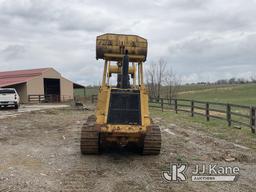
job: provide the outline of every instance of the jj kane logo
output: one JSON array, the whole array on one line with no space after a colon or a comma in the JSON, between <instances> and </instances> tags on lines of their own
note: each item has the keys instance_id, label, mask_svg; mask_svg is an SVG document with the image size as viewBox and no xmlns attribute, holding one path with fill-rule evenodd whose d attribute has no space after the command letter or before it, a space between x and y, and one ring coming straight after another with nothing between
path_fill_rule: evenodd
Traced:
<instances>
[{"instance_id":1,"label":"jj kane logo","mask_svg":"<svg viewBox=\"0 0 256 192\"><path fill-rule=\"evenodd\" d=\"M196 182L211 181L216 181L214 182L221 181L225 181L227 182L234 181L238 180L240 168L236 166L234 167L228 166L219 166L216 164L208 164L210 165L202 164L200 165L198 164L192 167L191 166L192 170L190 173L186 173L188 169L188 164L171 164L169 170L167 171L163 171L162 173L162 177L164 180L168 182L173 181L177 181L179 182L186 181L188 177L186 174L192 175L191 176L191 180Z\"/></svg>"},{"instance_id":2,"label":"jj kane logo","mask_svg":"<svg viewBox=\"0 0 256 192\"><path fill-rule=\"evenodd\" d=\"M171 164L170 166L170 170L167 171L163 171L162 176L164 179L164 180L169 182L170 181L184 181L188 178L187 177L185 173L187 169L188 165L186 164Z\"/></svg>"}]
</instances>

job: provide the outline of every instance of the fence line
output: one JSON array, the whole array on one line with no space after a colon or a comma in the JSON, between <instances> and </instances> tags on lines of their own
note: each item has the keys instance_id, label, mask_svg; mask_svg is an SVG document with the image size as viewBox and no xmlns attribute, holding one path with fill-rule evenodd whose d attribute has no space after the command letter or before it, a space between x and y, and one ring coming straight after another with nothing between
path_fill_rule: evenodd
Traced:
<instances>
[{"instance_id":1,"label":"fence line","mask_svg":"<svg viewBox=\"0 0 256 192\"><path fill-rule=\"evenodd\" d=\"M33 95L28 95L28 102L44 103L47 102L58 102L56 103L63 101L67 101L72 100L72 97L68 95L45 95L35 94Z\"/></svg>"},{"instance_id":2,"label":"fence line","mask_svg":"<svg viewBox=\"0 0 256 192\"><path fill-rule=\"evenodd\" d=\"M251 128L252 133L256 132L256 106L250 106L234 104L221 103L200 101L184 99L165 99L161 98L157 99L153 98L149 98L149 103L150 107L159 108L163 112L166 110L174 110L177 114L179 111L183 112L190 113L191 117L193 117L196 115L204 116L207 122L211 119L216 119L225 120L228 126L237 125L243 126Z\"/></svg>"},{"instance_id":3,"label":"fence line","mask_svg":"<svg viewBox=\"0 0 256 192\"><path fill-rule=\"evenodd\" d=\"M97 95L92 95L91 97L91 101L92 103L96 103L97 101Z\"/></svg>"},{"instance_id":4,"label":"fence line","mask_svg":"<svg viewBox=\"0 0 256 192\"><path fill-rule=\"evenodd\" d=\"M149 106L153 108L159 108L163 112L166 110L174 110L177 114L180 110L182 112L189 113L192 118L196 115L205 117L206 121L210 121L212 119L217 119L226 121L228 126L237 125L243 126L251 128L252 133L256 133L256 106L251 106L234 104L214 102L199 101L195 100L181 99L177 99L149 98ZM97 101L97 95L91 95L91 102L94 103Z\"/></svg>"}]
</instances>

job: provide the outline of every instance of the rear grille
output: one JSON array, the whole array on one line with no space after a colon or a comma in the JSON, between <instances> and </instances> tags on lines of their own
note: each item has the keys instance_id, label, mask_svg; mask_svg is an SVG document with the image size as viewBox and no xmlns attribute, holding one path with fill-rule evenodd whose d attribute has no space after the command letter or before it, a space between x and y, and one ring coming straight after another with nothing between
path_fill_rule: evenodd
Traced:
<instances>
[{"instance_id":1,"label":"rear grille","mask_svg":"<svg viewBox=\"0 0 256 192\"><path fill-rule=\"evenodd\" d=\"M111 93L109 110L108 119L108 123L115 124L132 124L139 125L141 124L140 103L140 95L139 91L135 91L117 90L112 90Z\"/></svg>"}]
</instances>

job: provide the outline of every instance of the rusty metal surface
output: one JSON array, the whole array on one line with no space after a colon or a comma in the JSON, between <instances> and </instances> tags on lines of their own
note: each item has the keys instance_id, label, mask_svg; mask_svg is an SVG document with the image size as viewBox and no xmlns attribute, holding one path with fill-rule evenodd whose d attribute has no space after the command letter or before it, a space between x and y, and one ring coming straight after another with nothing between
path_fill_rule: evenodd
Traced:
<instances>
[{"instance_id":1,"label":"rusty metal surface","mask_svg":"<svg viewBox=\"0 0 256 192\"><path fill-rule=\"evenodd\" d=\"M142 62L146 61L147 55L147 49L148 45L147 40L141 37L136 35L135 35L112 34L108 33L98 36L96 40L96 59L104 59L113 61L117 61L122 60L123 57L126 50L127 50L131 61L134 62Z\"/></svg>"}]
</instances>

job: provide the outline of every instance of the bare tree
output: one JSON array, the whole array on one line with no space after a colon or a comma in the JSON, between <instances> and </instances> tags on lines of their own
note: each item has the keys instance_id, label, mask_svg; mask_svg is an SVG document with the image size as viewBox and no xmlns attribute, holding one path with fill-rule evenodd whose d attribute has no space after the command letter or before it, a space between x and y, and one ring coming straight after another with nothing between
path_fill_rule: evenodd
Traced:
<instances>
[{"instance_id":1,"label":"bare tree","mask_svg":"<svg viewBox=\"0 0 256 192\"><path fill-rule=\"evenodd\" d=\"M156 65L155 63L151 63L148 70L147 69L146 74L147 84L149 92L150 95L148 95L152 98L155 98L156 96L156 78L155 80L156 76Z\"/></svg>"},{"instance_id":2,"label":"bare tree","mask_svg":"<svg viewBox=\"0 0 256 192\"><path fill-rule=\"evenodd\" d=\"M165 84L163 85L165 85L167 89L166 94L166 98L170 99L178 97L177 96L178 91L180 84L180 80L177 76L173 71L171 67L170 67L168 71L167 69L165 80Z\"/></svg>"},{"instance_id":3,"label":"bare tree","mask_svg":"<svg viewBox=\"0 0 256 192\"><path fill-rule=\"evenodd\" d=\"M256 74L254 75L252 75L250 79L251 79L251 82L255 83L256 81Z\"/></svg>"},{"instance_id":4,"label":"bare tree","mask_svg":"<svg viewBox=\"0 0 256 192\"><path fill-rule=\"evenodd\" d=\"M163 86L167 86L167 98L172 98L176 97L178 87L180 83L178 79L171 68L167 71L167 61L162 58L161 58L156 62L151 63L146 73L147 84L149 92L149 96L152 98L156 98L158 101L162 95L163 97Z\"/></svg>"},{"instance_id":5,"label":"bare tree","mask_svg":"<svg viewBox=\"0 0 256 192\"><path fill-rule=\"evenodd\" d=\"M156 77L157 83L156 81L157 85L157 98L159 101L161 94L161 89L162 85L164 82L164 81L166 74L166 69L167 61L162 58L160 58L156 66Z\"/></svg>"},{"instance_id":6,"label":"bare tree","mask_svg":"<svg viewBox=\"0 0 256 192\"><path fill-rule=\"evenodd\" d=\"M167 62L163 59L162 58L157 62L152 62L149 67L150 68L146 71L147 83L148 88L150 95L150 97L159 99L161 95L161 91L162 85L164 81L165 75L165 70Z\"/></svg>"}]
</instances>

